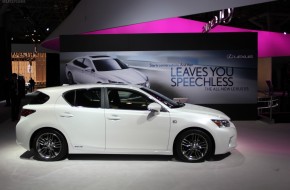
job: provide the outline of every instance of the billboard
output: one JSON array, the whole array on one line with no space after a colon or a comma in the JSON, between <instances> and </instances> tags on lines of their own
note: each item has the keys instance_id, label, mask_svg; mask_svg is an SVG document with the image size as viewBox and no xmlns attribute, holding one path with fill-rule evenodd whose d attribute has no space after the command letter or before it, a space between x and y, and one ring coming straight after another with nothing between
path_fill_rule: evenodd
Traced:
<instances>
[{"instance_id":1,"label":"billboard","mask_svg":"<svg viewBox=\"0 0 290 190\"><path fill-rule=\"evenodd\" d=\"M255 111L254 105L256 104L257 90L257 33L215 33L213 34L157 34L91 35L72 35L60 37L60 48L61 52L60 57L60 79L61 83L69 83L73 80L74 83L113 83L136 84L150 87L173 99L185 100L190 103L206 105L231 105L230 110L235 109L236 105L252 105L252 116Z\"/></svg>"}]
</instances>

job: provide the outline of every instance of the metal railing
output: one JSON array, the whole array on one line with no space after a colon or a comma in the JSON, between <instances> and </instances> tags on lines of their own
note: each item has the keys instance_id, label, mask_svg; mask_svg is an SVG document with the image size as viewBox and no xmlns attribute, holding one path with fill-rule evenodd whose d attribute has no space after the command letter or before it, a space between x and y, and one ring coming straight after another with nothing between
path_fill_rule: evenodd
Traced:
<instances>
[{"instance_id":1,"label":"metal railing","mask_svg":"<svg viewBox=\"0 0 290 190\"><path fill-rule=\"evenodd\" d=\"M258 105L257 109L258 113L258 116L269 119L271 122L274 121L273 118L273 112L278 111L279 107L279 99L275 97L271 96L267 97L258 97L258 102L257 100ZM265 114L266 112L267 114L267 115ZM268 114L268 118L267 116Z\"/></svg>"}]
</instances>

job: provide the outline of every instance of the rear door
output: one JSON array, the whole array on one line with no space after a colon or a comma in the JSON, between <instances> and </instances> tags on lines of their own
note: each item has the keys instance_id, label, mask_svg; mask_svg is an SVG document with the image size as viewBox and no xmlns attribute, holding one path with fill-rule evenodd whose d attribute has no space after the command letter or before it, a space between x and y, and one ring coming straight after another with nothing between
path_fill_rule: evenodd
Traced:
<instances>
[{"instance_id":1,"label":"rear door","mask_svg":"<svg viewBox=\"0 0 290 190\"><path fill-rule=\"evenodd\" d=\"M104 150L105 146L105 125L104 110L101 105L101 88L94 88L92 89L85 89L73 90L66 93L58 101L55 108L59 122L61 126L65 131L73 146L77 149L86 149L86 151L93 152L97 151Z\"/></svg>"}]
</instances>

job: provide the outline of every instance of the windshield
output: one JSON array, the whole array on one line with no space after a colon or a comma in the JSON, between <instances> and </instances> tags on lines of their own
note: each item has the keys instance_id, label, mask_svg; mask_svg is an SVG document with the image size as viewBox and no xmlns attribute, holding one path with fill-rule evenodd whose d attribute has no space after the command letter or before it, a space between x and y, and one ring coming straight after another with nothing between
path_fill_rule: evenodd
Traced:
<instances>
[{"instance_id":1,"label":"windshield","mask_svg":"<svg viewBox=\"0 0 290 190\"><path fill-rule=\"evenodd\" d=\"M153 90L148 88L142 87L141 89L160 101L170 108L179 108L184 106L186 104L182 103L176 102L169 98Z\"/></svg>"},{"instance_id":2,"label":"windshield","mask_svg":"<svg viewBox=\"0 0 290 190\"><path fill-rule=\"evenodd\" d=\"M117 59L102 59L98 60L93 60L93 62L97 71L111 71L115 70L128 69L128 66L119 60Z\"/></svg>"}]
</instances>

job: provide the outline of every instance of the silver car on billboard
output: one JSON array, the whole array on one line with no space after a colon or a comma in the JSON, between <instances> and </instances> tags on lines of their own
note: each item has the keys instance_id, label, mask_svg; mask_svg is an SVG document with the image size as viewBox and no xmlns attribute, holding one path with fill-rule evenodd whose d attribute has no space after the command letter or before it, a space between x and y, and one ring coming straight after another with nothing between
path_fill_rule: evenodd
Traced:
<instances>
[{"instance_id":1,"label":"silver car on billboard","mask_svg":"<svg viewBox=\"0 0 290 190\"><path fill-rule=\"evenodd\" d=\"M107 56L85 56L79 57L74 59L66 64L65 71L67 79L70 84L79 83L77 84L96 83L112 83L129 84L142 85L140 86L150 87L149 79L146 75L135 69L131 68L120 60Z\"/></svg>"}]
</instances>

